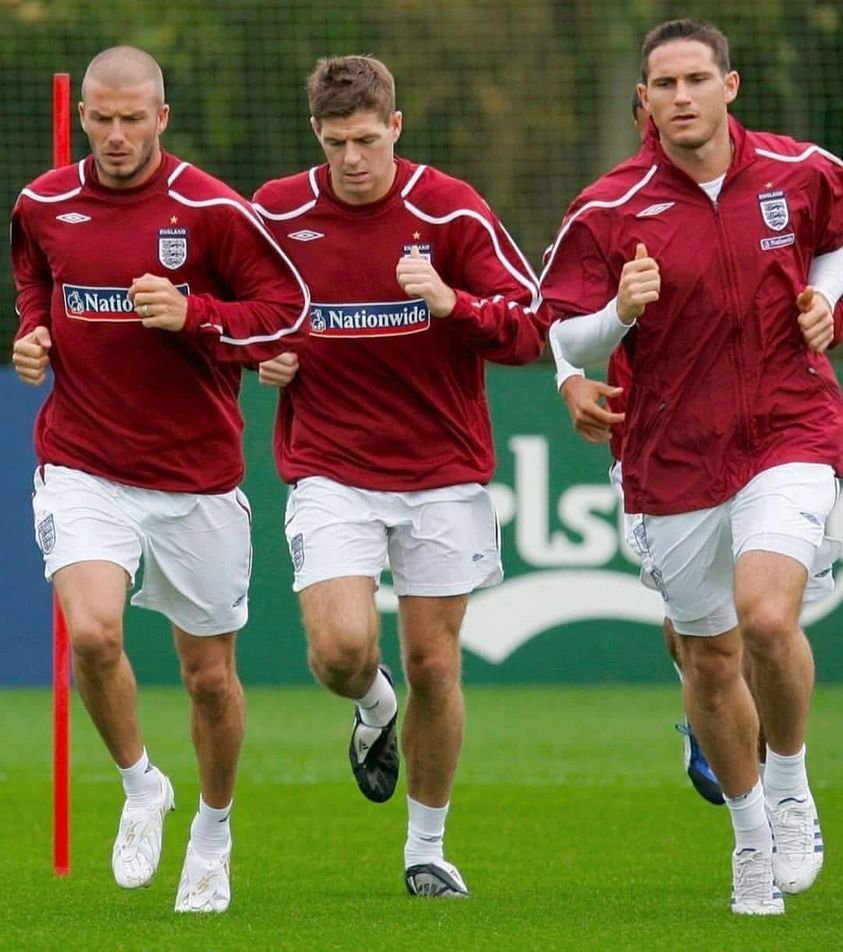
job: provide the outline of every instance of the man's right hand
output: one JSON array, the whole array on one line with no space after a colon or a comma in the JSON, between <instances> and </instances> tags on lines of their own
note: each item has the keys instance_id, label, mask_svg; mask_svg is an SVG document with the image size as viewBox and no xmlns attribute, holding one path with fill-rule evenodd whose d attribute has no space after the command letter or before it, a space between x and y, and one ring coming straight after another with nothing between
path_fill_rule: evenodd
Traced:
<instances>
[{"instance_id":1,"label":"man's right hand","mask_svg":"<svg viewBox=\"0 0 843 952\"><path fill-rule=\"evenodd\" d=\"M610 428L625 421L625 414L609 411L602 403L606 398L619 397L623 392L623 388L610 386L604 383L575 375L565 379L560 388L560 393L566 404L575 430L589 443L604 443L609 440Z\"/></svg>"},{"instance_id":2,"label":"man's right hand","mask_svg":"<svg viewBox=\"0 0 843 952\"><path fill-rule=\"evenodd\" d=\"M259 364L258 373L260 383L264 385L284 388L292 382L298 370L299 365L297 355L293 352L284 352L273 358Z\"/></svg>"},{"instance_id":3,"label":"man's right hand","mask_svg":"<svg viewBox=\"0 0 843 952\"><path fill-rule=\"evenodd\" d=\"M630 325L642 314L647 304L658 300L660 292L660 276L658 263L648 253L644 243L638 243L636 247L635 258L625 264L622 270L618 289L617 304L618 316L623 324Z\"/></svg>"},{"instance_id":4,"label":"man's right hand","mask_svg":"<svg viewBox=\"0 0 843 952\"><path fill-rule=\"evenodd\" d=\"M40 324L34 330L18 339L14 343L12 361L19 378L24 382L33 386L40 386L46 378L46 372L50 362L49 353L52 344L48 328Z\"/></svg>"}]
</instances>

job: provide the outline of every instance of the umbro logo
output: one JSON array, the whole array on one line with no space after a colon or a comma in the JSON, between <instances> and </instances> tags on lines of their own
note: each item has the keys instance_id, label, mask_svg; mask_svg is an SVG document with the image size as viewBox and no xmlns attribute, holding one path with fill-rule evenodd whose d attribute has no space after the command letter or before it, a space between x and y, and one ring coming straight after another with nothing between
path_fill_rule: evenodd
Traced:
<instances>
[{"instance_id":1,"label":"umbro logo","mask_svg":"<svg viewBox=\"0 0 843 952\"><path fill-rule=\"evenodd\" d=\"M310 241L325 237L324 233L321 233L307 229L296 232L290 233L289 232L288 237L299 241Z\"/></svg>"},{"instance_id":2,"label":"umbro logo","mask_svg":"<svg viewBox=\"0 0 843 952\"><path fill-rule=\"evenodd\" d=\"M636 218L653 217L658 215L675 205L675 202L666 202L652 205L637 213Z\"/></svg>"},{"instance_id":3,"label":"umbro logo","mask_svg":"<svg viewBox=\"0 0 843 952\"><path fill-rule=\"evenodd\" d=\"M56 216L57 220L73 224L90 221L91 217L80 213L72 212L71 213L67 213Z\"/></svg>"}]
</instances>

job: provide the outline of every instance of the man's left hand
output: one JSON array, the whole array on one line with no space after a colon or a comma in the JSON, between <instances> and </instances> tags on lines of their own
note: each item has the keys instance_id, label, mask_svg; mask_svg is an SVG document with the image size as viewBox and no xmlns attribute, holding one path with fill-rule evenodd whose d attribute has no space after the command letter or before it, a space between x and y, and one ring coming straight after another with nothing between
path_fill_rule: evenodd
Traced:
<instances>
[{"instance_id":1,"label":"man's left hand","mask_svg":"<svg viewBox=\"0 0 843 952\"><path fill-rule=\"evenodd\" d=\"M449 316L455 307L457 298L455 292L444 283L430 261L420 253L418 247L414 245L411 249L411 253L400 258L396 270L397 280L408 297L420 297L425 300L433 316L441 318Z\"/></svg>"},{"instance_id":2,"label":"man's left hand","mask_svg":"<svg viewBox=\"0 0 843 952\"><path fill-rule=\"evenodd\" d=\"M147 273L134 280L127 293L141 319L144 327L161 329L173 332L181 331L185 323L188 306L187 298L168 279Z\"/></svg>"},{"instance_id":3,"label":"man's left hand","mask_svg":"<svg viewBox=\"0 0 843 952\"><path fill-rule=\"evenodd\" d=\"M829 303L823 294L814 290L811 286L807 286L797 297L796 302L799 313L798 322L806 343L810 349L818 353L824 352L831 345L834 335L834 324L833 315Z\"/></svg>"},{"instance_id":4,"label":"man's left hand","mask_svg":"<svg viewBox=\"0 0 843 952\"><path fill-rule=\"evenodd\" d=\"M282 389L290 384L296 375L299 365L297 355L293 352L285 352L259 364L258 373L260 383L267 386L277 387Z\"/></svg>"}]
</instances>

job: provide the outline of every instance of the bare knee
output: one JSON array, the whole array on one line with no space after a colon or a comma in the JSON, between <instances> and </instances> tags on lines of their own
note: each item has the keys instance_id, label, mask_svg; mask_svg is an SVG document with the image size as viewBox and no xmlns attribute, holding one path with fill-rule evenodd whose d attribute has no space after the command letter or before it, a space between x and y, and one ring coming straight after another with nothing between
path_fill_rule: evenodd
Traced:
<instances>
[{"instance_id":1,"label":"bare knee","mask_svg":"<svg viewBox=\"0 0 843 952\"><path fill-rule=\"evenodd\" d=\"M308 643L308 661L317 680L334 692L346 697L360 697L368 690L375 675L379 656L378 645L379 625L374 600L374 582L371 578L349 577L314 584L300 593L300 602Z\"/></svg>"},{"instance_id":2,"label":"bare knee","mask_svg":"<svg viewBox=\"0 0 843 952\"><path fill-rule=\"evenodd\" d=\"M70 633L75 664L82 666L90 674L98 670L113 668L119 663L123 653L123 637L122 624L119 619L107 619L91 614L74 617Z\"/></svg>"},{"instance_id":3,"label":"bare knee","mask_svg":"<svg viewBox=\"0 0 843 952\"><path fill-rule=\"evenodd\" d=\"M362 673L376 668L378 658L376 644L367 633L347 628L333 627L310 632L308 658L311 669L318 680L329 687L337 686L350 681L356 681Z\"/></svg>"},{"instance_id":4,"label":"bare knee","mask_svg":"<svg viewBox=\"0 0 843 952\"><path fill-rule=\"evenodd\" d=\"M798 631L798 624L790 620L785 613L777 609L774 603L768 602L763 604L757 604L741 618L741 626L746 647L755 659L774 662L785 657L791 640Z\"/></svg>"},{"instance_id":5,"label":"bare knee","mask_svg":"<svg viewBox=\"0 0 843 952\"><path fill-rule=\"evenodd\" d=\"M237 682L236 674L227 659L215 659L204 662L200 660L182 663L182 678L186 689L192 700L197 704L208 706L218 705L226 702Z\"/></svg>"},{"instance_id":6,"label":"bare knee","mask_svg":"<svg viewBox=\"0 0 843 952\"><path fill-rule=\"evenodd\" d=\"M705 699L715 700L728 690L731 685L741 676L741 658L740 643L737 638L724 635L715 637L682 636L681 653L683 665L683 674L687 686Z\"/></svg>"},{"instance_id":7,"label":"bare knee","mask_svg":"<svg viewBox=\"0 0 843 952\"><path fill-rule=\"evenodd\" d=\"M404 663L407 680L410 688L416 695L435 696L446 695L459 683L460 673L460 657L458 648L444 643L437 650L411 650L405 652Z\"/></svg>"}]
</instances>

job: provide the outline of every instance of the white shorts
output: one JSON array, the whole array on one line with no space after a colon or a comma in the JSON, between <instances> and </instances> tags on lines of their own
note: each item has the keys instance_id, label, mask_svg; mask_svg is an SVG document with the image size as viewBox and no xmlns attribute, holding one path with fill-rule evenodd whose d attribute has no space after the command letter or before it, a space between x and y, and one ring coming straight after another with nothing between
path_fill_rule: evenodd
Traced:
<instances>
[{"instance_id":1,"label":"white shorts","mask_svg":"<svg viewBox=\"0 0 843 952\"><path fill-rule=\"evenodd\" d=\"M618 496L622 518L623 544L626 548L629 557L637 559L641 565L640 572L640 580L645 587L651 590L657 590L657 586L652 576L652 568L649 553L642 543L642 515L638 513L627 513L624 509L624 495L622 477L622 465L621 461L615 461L609 469L609 481Z\"/></svg>"},{"instance_id":2,"label":"white shorts","mask_svg":"<svg viewBox=\"0 0 843 952\"><path fill-rule=\"evenodd\" d=\"M479 484L464 484L426 491L402 492L371 491L345 486L325 477L307 477L290 488L285 519L285 530L294 569L294 592L319 582L346 576L372 577L377 585L382 571L389 564L396 594L436 597L463 594L499 583L503 576L498 522L489 492Z\"/></svg>"},{"instance_id":3,"label":"white shorts","mask_svg":"<svg viewBox=\"0 0 843 952\"><path fill-rule=\"evenodd\" d=\"M825 526L837 499L837 482L830 465L795 463L773 467L757 475L731 499L717 507L669 516L643 515L634 530L636 544L647 553L652 577L665 602L665 611L680 634L705 636L720 634L738 625L733 593L733 571L736 560L746 552L761 550L785 555L803 564L810 575L804 599L817 599L833 590L832 566L841 553L839 541L827 538Z\"/></svg>"},{"instance_id":4,"label":"white shorts","mask_svg":"<svg viewBox=\"0 0 843 952\"><path fill-rule=\"evenodd\" d=\"M192 635L215 635L240 630L248 619L248 590L251 568L251 512L245 495L238 489L214 495L163 492L125 485L69 468L49 464L35 470L33 504L36 539L44 557L46 578L50 579L60 568L83 561L110 561L124 568L132 585L142 556L143 560L143 586L132 596L131 604L158 611L183 630Z\"/></svg>"}]
</instances>

